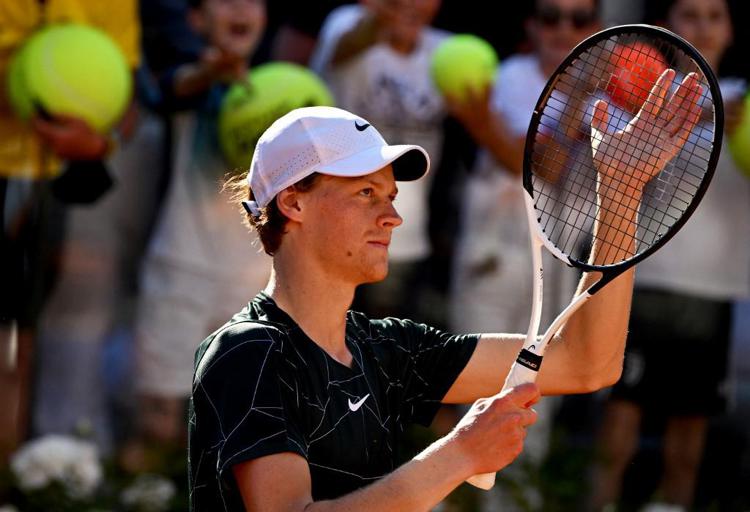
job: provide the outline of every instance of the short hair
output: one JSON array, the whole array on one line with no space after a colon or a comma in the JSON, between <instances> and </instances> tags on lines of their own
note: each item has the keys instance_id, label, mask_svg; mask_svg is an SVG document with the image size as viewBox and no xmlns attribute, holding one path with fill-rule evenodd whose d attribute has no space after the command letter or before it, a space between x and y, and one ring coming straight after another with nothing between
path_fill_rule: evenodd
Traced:
<instances>
[{"instance_id":1,"label":"short hair","mask_svg":"<svg viewBox=\"0 0 750 512\"><path fill-rule=\"evenodd\" d=\"M229 192L232 202L237 204L239 209L244 214L244 223L248 228L256 231L264 250L268 255L273 256L279 249L283 236L286 232L286 226L288 219L278 208L275 197L264 207L259 208L260 214L255 216L247 212L242 204L243 201L254 200L254 196L247 180L247 172L232 175L225 180L223 190ZM313 173L292 185L297 191L304 192L311 190L315 185L321 175L317 173Z\"/></svg>"}]
</instances>

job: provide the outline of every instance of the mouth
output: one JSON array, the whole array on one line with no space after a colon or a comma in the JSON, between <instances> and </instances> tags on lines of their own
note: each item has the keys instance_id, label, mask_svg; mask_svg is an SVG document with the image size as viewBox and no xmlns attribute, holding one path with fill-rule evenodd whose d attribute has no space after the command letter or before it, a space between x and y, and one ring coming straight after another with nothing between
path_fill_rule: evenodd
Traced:
<instances>
[{"instance_id":1,"label":"mouth","mask_svg":"<svg viewBox=\"0 0 750 512\"><path fill-rule=\"evenodd\" d=\"M387 250L390 244L390 240L373 240L368 242L368 245L374 246L374 247Z\"/></svg>"},{"instance_id":2,"label":"mouth","mask_svg":"<svg viewBox=\"0 0 750 512\"><path fill-rule=\"evenodd\" d=\"M244 23L232 23L229 27L229 31L232 36L238 37L242 37L246 36L251 33L251 25Z\"/></svg>"}]
</instances>

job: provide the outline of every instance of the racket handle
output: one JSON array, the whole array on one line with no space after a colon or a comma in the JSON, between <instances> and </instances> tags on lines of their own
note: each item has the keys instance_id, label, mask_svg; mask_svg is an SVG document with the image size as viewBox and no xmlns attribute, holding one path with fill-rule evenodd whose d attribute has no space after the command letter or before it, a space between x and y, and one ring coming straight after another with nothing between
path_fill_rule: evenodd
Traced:
<instances>
[{"instance_id":1,"label":"racket handle","mask_svg":"<svg viewBox=\"0 0 750 512\"><path fill-rule=\"evenodd\" d=\"M538 356L523 349L518 357L527 361L526 365L520 363L517 359L513 364L504 384L501 392L519 385L536 381L538 374L538 369L541 364L542 357ZM533 369L526 366L536 364L537 368Z\"/></svg>"},{"instance_id":2,"label":"racket handle","mask_svg":"<svg viewBox=\"0 0 750 512\"><path fill-rule=\"evenodd\" d=\"M535 370L523 365L516 361L512 366L501 392L513 387L526 383L535 381L539 370ZM476 487L485 490L491 489L494 485L496 477L496 473L485 473L470 477L467 482ZM524 351L522 351L518 358L524 356ZM537 356L539 364L542 358Z\"/></svg>"},{"instance_id":3,"label":"racket handle","mask_svg":"<svg viewBox=\"0 0 750 512\"><path fill-rule=\"evenodd\" d=\"M476 487L480 489L487 490L491 489L495 485L496 473L486 473L484 474L474 475L467 480L467 482Z\"/></svg>"}]
</instances>

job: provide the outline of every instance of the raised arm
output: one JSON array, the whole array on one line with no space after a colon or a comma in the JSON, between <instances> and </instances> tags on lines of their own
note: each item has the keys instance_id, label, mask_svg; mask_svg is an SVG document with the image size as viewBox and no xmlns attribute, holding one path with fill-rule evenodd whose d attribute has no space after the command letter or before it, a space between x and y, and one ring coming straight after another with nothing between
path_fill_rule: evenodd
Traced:
<instances>
[{"instance_id":1,"label":"raised arm","mask_svg":"<svg viewBox=\"0 0 750 512\"><path fill-rule=\"evenodd\" d=\"M624 130L607 133L607 104L603 100L596 103L592 124L591 144L598 175L596 235L591 257L593 263L614 259L611 254L619 254L623 258L633 253L637 212L643 188L678 152L700 116L698 101L701 91L697 76L689 74L668 101L666 97L675 74L673 70L666 70L657 82L640 112ZM543 394L579 393L592 391L614 383L620 377L630 308L634 273L632 269L621 275L595 295L561 327L546 352L543 367L537 382ZM469 363L446 396L445 402L467 402L499 391L510 367L522 345L523 337L518 335L484 335ZM598 274L585 273L579 283L577 294L586 289L598 280ZM638 153L627 148L639 147ZM631 158L624 158L626 152Z\"/></svg>"}]
</instances>

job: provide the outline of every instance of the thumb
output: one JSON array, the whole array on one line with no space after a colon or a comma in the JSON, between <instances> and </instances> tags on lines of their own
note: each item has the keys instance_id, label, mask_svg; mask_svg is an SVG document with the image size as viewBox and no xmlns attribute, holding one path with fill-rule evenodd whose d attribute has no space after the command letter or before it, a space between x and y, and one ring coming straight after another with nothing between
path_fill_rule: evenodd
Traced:
<instances>
[{"instance_id":1,"label":"thumb","mask_svg":"<svg viewBox=\"0 0 750 512\"><path fill-rule=\"evenodd\" d=\"M520 407L526 407L539 400L540 392L538 386L533 383L524 383L510 389L507 395L507 399L512 403Z\"/></svg>"},{"instance_id":2,"label":"thumb","mask_svg":"<svg viewBox=\"0 0 750 512\"><path fill-rule=\"evenodd\" d=\"M592 129L597 130L603 132L607 132L607 126L609 118L608 107L608 103L603 100L599 100L594 104L593 111L593 115L591 123Z\"/></svg>"}]
</instances>

